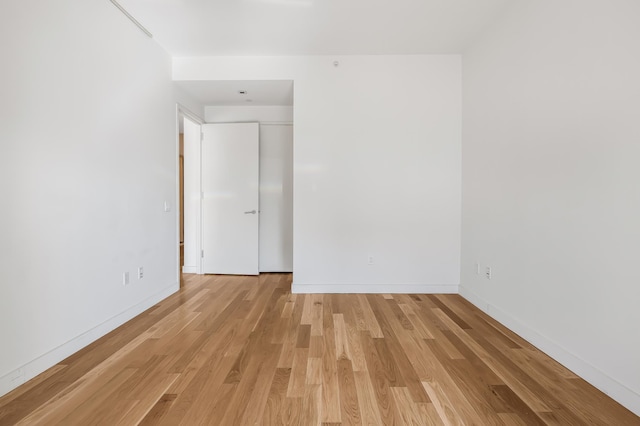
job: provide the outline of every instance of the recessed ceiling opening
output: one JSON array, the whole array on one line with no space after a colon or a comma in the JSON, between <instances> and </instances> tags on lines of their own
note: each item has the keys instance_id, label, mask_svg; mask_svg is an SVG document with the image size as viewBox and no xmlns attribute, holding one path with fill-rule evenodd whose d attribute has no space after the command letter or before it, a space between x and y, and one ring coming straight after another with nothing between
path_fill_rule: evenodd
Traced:
<instances>
[{"instance_id":1,"label":"recessed ceiling opening","mask_svg":"<svg viewBox=\"0 0 640 426\"><path fill-rule=\"evenodd\" d=\"M176 81L174 84L201 104L207 106L245 106L249 103L253 106L293 106L293 80L218 80L214 81Z\"/></svg>"}]
</instances>

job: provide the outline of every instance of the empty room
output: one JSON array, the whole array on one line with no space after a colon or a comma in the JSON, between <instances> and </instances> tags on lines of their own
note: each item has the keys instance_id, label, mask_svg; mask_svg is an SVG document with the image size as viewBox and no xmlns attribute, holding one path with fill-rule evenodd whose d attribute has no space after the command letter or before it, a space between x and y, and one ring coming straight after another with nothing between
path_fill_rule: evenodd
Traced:
<instances>
[{"instance_id":1,"label":"empty room","mask_svg":"<svg viewBox=\"0 0 640 426\"><path fill-rule=\"evenodd\" d=\"M473 425L640 425L640 268L640 77L640 3L635 0L415 0L398 1L330 0L59 0L28 0L0 3L0 72L3 202L0 302L0 425Z\"/></svg>"}]
</instances>

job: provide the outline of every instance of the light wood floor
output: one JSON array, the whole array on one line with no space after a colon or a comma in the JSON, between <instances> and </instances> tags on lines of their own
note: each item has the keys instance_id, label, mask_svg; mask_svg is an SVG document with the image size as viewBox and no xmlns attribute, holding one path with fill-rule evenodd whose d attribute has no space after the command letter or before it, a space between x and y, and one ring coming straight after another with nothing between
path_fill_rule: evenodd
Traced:
<instances>
[{"instance_id":1,"label":"light wood floor","mask_svg":"<svg viewBox=\"0 0 640 426\"><path fill-rule=\"evenodd\" d=\"M138 425L278 425L282 424L305 425L397 425L463 424L492 425L554 424L569 425L640 425L640 419L479 311L458 295L291 295L289 274L269 274L258 277L186 276L184 289L6 396L0 399L0 425L53 425Z\"/></svg>"}]
</instances>

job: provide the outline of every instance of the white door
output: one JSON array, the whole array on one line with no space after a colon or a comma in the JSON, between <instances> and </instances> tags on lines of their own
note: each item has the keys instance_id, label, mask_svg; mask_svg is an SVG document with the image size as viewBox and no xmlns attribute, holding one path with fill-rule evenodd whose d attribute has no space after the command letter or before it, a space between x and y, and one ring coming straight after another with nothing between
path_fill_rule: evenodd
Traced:
<instances>
[{"instance_id":1,"label":"white door","mask_svg":"<svg viewBox=\"0 0 640 426\"><path fill-rule=\"evenodd\" d=\"M201 126L185 117L183 123L184 132L183 141L184 167L184 189L183 193L184 207L183 213L184 221L184 258L183 273L199 273L201 268L200 264L201 260L200 252L201 240L201 178L200 171L201 161L200 157L201 145Z\"/></svg>"},{"instance_id":2,"label":"white door","mask_svg":"<svg viewBox=\"0 0 640 426\"><path fill-rule=\"evenodd\" d=\"M202 262L203 273L249 275L257 275L259 271L259 128L258 123L231 123L227 124L202 124L203 137L202 150Z\"/></svg>"},{"instance_id":3,"label":"white door","mask_svg":"<svg viewBox=\"0 0 640 426\"><path fill-rule=\"evenodd\" d=\"M262 124L260 128L260 194L259 255L260 272L291 272L293 265L293 142L293 126L284 124Z\"/></svg>"}]
</instances>

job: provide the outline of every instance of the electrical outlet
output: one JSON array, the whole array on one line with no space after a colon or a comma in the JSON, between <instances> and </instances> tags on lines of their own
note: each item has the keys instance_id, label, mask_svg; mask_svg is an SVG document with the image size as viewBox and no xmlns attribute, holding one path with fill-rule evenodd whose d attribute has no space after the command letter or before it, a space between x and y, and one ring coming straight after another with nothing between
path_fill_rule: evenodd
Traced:
<instances>
[{"instance_id":1,"label":"electrical outlet","mask_svg":"<svg viewBox=\"0 0 640 426\"><path fill-rule=\"evenodd\" d=\"M485 270L485 274L487 279L491 280L492 276L492 272L491 267L487 266Z\"/></svg>"},{"instance_id":2,"label":"electrical outlet","mask_svg":"<svg viewBox=\"0 0 640 426\"><path fill-rule=\"evenodd\" d=\"M372 256L368 256L368 263L369 265L373 265L374 263L374 257Z\"/></svg>"},{"instance_id":3,"label":"electrical outlet","mask_svg":"<svg viewBox=\"0 0 640 426\"><path fill-rule=\"evenodd\" d=\"M141 266L139 267L138 268L138 279L143 279L144 275L144 271L142 266Z\"/></svg>"},{"instance_id":4,"label":"electrical outlet","mask_svg":"<svg viewBox=\"0 0 640 426\"><path fill-rule=\"evenodd\" d=\"M129 272L124 272L122 277L123 281L123 285L126 286L129 284Z\"/></svg>"}]
</instances>

